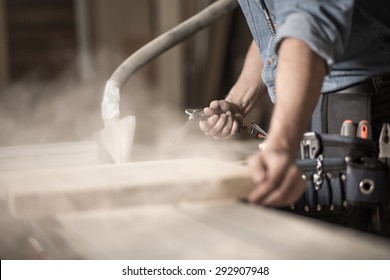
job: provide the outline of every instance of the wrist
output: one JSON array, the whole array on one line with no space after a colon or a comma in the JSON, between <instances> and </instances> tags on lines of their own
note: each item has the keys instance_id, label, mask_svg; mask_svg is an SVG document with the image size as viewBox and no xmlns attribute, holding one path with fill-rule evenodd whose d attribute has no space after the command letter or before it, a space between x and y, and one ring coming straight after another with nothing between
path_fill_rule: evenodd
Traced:
<instances>
[{"instance_id":1,"label":"wrist","mask_svg":"<svg viewBox=\"0 0 390 280\"><path fill-rule=\"evenodd\" d=\"M261 92L260 87L256 86L252 86L250 87L246 86L242 86L238 84L235 84L237 85L233 86L229 93L225 98L225 100L234 105L243 116L246 116L252 109L259 98L261 94Z\"/></svg>"},{"instance_id":2,"label":"wrist","mask_svg":"<svg viewBox=\"0 0 390 280\"><path fill-rule=\"evenodd\" d=\"M260 144L259 145L259 150L262 151L272 151L277 153L281 153L290 154L290 149L289 149L285 147L276 145L267 139L268 140Z\"/></svg>"},{"instance_id":3,"label":"wrist","mask_svg":"<svg viewBox=\"0 0 390 280\"><path fill-rule=\"evenodd\" d=\"M238 113L243 115L243 111L244 111L240 102L235 100L230 99L228 96L225 99L225 101L229 103L231 108L232 108L233 113Z\"/></svg>"},{"instance_id":4,"label":"wrist","mask_svg":"<svg viewBox=\"0 0 390 280\"><path fill-rule=\"evenodd\" d=\"M283 138L273 139L271 135L271 137L268 137L266 141L260 144L259 147L260 151L269 151L281 154L285 154L289 156L292 159L296 157L297 151L298 151L296 146L295 148L295 145L291 145L288 140Z\"/></svg>"}]
</instances>

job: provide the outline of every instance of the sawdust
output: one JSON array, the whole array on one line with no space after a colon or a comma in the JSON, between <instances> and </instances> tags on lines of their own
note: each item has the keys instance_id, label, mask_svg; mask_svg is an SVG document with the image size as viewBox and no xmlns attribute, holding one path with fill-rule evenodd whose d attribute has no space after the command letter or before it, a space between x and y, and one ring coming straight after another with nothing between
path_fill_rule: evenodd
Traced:
<instances>
[{"instance_id":1,"label":"sawdust","mask_svg":"<svg viewBox=\"0 0 390 280\"><path fill-rule=\"evenodd\" d=\"M0 146L8 146L92 140L94 132L103 128L100 107L105 81L101 76L96 74L94 79L87 82L82 82L65 76L50 82L23 81L0 88ZM243 154L242 144L223 141L216 141L200 132L197 123L192 124L190 128L176 142L171 148L170 143L187 120L187 116L182 108L173 108L159 99L159 92L156 86L148 82L144 72L140 71L133 76L121 92L121 116L134 115L137 121L137 125L134 140L134 145L140 147L134 154L133 160L147 160L157 158L170 158L198 156L235 159L237 153Z\"/></svg>"},{"instance_id":2,"label":"sawdust","mask_svg":"<svg viewBox=\"0 0 390 280\"><path fill-rule=\"evenodd\" d=\"M98 75L89 81L83 82L64 74L64 76L53 81L40 82L28 79L7 85L0 89L0 146L35 144L88 140L92 139L92 134L103 126L101 118L100 106L105 80ZM146 108L147 96L153 94L153 87L147 83L141 72L139 75L134 75L129 86L125 88L124 94L130 94L132 99L124 98L121 103L124 112L131 113L134 108Z\"/></svg>"}]
</instances>

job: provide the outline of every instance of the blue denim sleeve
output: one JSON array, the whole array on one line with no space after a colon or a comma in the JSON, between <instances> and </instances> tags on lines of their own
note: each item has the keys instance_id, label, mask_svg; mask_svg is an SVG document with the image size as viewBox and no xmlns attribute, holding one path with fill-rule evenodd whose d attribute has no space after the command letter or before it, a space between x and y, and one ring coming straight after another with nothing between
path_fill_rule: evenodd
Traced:
<instances>
[{"instance_id":1,"label":"blue denim sleeve","mask_svg":"<svg viewBox=\"0 0 390 280\"><path fill-rule=\"evenodd\" d=\"M330 0L326 1L316 0L274 0L274 6L277 20L278 18L277 27L276 50L284 38L291 37L299 39L303 41L315 52L325 60L329 68L334 64L336 59L343 55L347 43L352 20L354 5L355 0Z\"/></svg>"}]
</instances>

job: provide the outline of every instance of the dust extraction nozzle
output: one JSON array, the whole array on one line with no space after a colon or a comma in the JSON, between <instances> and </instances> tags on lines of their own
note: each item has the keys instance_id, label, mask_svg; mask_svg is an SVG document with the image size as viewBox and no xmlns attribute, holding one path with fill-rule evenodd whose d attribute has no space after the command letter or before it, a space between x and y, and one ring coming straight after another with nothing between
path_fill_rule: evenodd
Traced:
<instances>
[{"instance_id":1,"label":"dust extraction nozzle","mask_svg":"<svg viewBox=\"0 0 390 280\"><path fill-rule=\"evenodd\" d=\"M209 25L221 16L238 7L238 0L218 0L200 12L168 31L159 36L141 48L126 59L114 72L106 84L101 105L102 118L105 126L103 130L97 133L97 140L100 149L104 149L106 154L110 155L113 162L117 163L129 161L135 126L135 116L129 116L119 121L120 113L119 105L120 103L120 90L134 72L155 58L163 53Z\"/></svg>"}]
</instances>

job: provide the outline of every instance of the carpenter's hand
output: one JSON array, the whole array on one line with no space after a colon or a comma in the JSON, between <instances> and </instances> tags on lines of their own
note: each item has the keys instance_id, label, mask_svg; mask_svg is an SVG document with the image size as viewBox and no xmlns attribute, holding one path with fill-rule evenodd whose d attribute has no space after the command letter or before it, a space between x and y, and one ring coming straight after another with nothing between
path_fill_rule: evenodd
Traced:
<instances>
[{"instance_id":1,"label":"carpenter's hand","mask_svg":"<svg viewBox=\"0 0 390 280\"><path fill-rule=\"evenodd\" d=\"M248 199L250 202L264 205L281 207L283 206L287 206L297 201L303 193L306 185L298 168L291 157L286 151L282 151L275 149L268 149L267 148L251 156L248 160L248 164L252 178L256 185L255 189L250 193Z\"/></svg>"},{"instance_id":2,"label":"carpenter's hand","mask_svg":"<svg viewBox=\"0 0 390 280\"><path fill-rule=\"evenodd\" d=\"M211 116L207 120L203 121L200 121L199 125L201 130L207 135L214 137L216 139L225 139L233 135L237 134L240 124L243 120L243 116L239 107L236 105L225 100L221 100L217 101L212 101L209 107L204 108L204 112L207 116Z\"/></svg>"}]
</instances>

